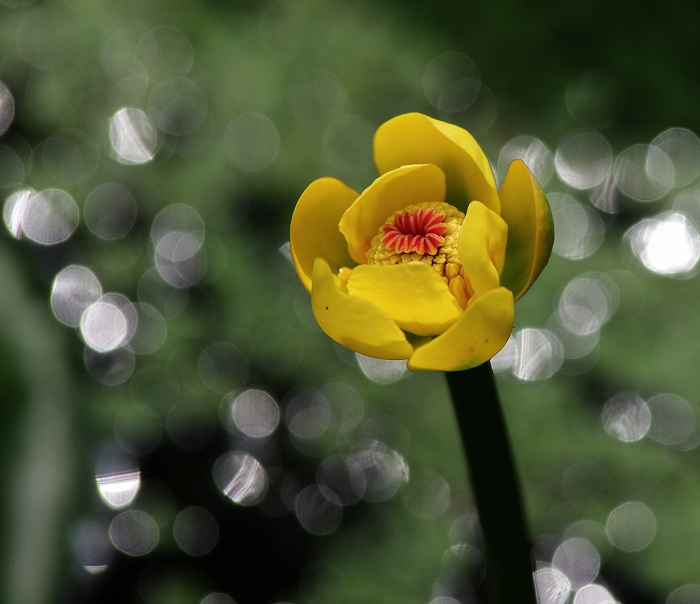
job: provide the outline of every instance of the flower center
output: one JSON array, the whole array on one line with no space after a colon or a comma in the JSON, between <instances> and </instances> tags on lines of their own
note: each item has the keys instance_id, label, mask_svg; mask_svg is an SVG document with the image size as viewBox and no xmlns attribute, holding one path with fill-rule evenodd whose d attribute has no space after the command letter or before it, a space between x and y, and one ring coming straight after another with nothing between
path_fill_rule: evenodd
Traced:
<instances>
[{"instance_id":1,"label":"flower center","mask_svg":"<svg viewBox=\"0 0 700 604\"><path fill-rule=\"evenodd\" d=\"M381 241L388 250L395 250L402 253L415 252L422 254L436 255L439 246L443 245L445 241L443 234L450 228L443 222L446 214L437 211L432 207L409 211L399 212L394 215L393 222L385 224L382 228L385 234Z\"/></svg>"},{"instance_id":2,"label":"flower center","mask_svg":"<svg viewBox=\"0 0 700 604\"><path fill-rule=\"evenodd\" d=\"M427 202L409 206L389 217L372 240L367 255L367 264L388 265L416 261L422 262L431 266L438 272L462 307L465 309L473 292L460 260L457 248L457 241L465 214L453 206L443 202Z\"/></svg>"}]
</instances>

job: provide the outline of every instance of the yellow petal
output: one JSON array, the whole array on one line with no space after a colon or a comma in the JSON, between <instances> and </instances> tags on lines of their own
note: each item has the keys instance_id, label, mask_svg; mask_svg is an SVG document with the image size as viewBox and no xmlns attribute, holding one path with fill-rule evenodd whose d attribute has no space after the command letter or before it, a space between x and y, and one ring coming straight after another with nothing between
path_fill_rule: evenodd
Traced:
<instances>
[{"instance_id":1,"label":"yellow petal","mask_svg":"<svg viewBox=\"0 0 700 604\"><path fill-rule=\"evenodd\" d=\"M320 258L314 262L312 277L313 282L311 298L313 312L320 326L327 335L337 342L355 351L370 357L395 360L409 358L413 348L397 325L382 311L370 302L349 295L342 291L340 281L332 272L327 262Z\"/></svg>"},{"instance_id":2,"label":"yellow petal","mask_svg":"<svg viewBox=\"0 0 700 604\"><path fill-rule=\"evenodd\" d=\"M506 343L513 329L514 310L512 293L505 288L501 287L490 291L474 300L455 324L441 335L418 347L409 359L408 368L412 370L425 370L448 371L462 370L478 366L489 360L499 352Z\"/></svg>"},{"instance_id":3,"label":"yellow petal","mask_svg":"<svg viewBox=\"0 0 700 604\"><path fill-rule=\"evenodd\" d=\"M347 210L340 221L339 230L346 237L349 253L357 264L367 262L366 254L372 239L389 217L407 206L424 202L443 202L445 194L445 176L439 168L431 165L406 165L386 173L375 180L354 202Z\"/></svg>"},{"instance_id":4,"label":"yellow petal","mask_svg":"<svg viewBox=\"0 0 700 604\"><path fill-rule=\"evenodd\" d=\"M462 210L473 200L478 199L495 212L500 213L500 203L493 174L488 160L474 138L464 129L428 117L418 113L410 113L395 117L379 127L374 138L374 159L380 175L405 164L425 163L437 165L447 176L447 186L446 201Z\"/></svg>"},{"instance_id":5,"label":"yellow petal","mask_svg":"<svg viewBox=\"0 0 700 604\"><path fill-rule=\"evenodd\" d=\"M389 316L402 329L417 335L435 335L443 332L461 316L462 309L442 278L433 268L420 262L409 262L404 264L390 265L360 265L354 268L347 284L348 293L352 296L371 302Z\"/></svg>"},{"instance_id":6,"label":"yellow petal","mask_svg":"<svg viewBox=\"0 0 700 604\"><path fill-rule=\"evenodd\" d=\"M458 243L458 252L466 274L475 293L480 296L500 285L499 275L503 267L506 251L506 244L508 240L508 227L502 218L477 200L470 204L460 232Z\"/></svg>"},{"instance_id":7,"label":"yellow petal","mask_svg":"<svg viewBox=\"0 0 700 604\"><path fill-rule=\"evenodd\" d=\"M554 238L554 228L551 210L544 192L523 161L515 160L509 165L500 193L502 208L501 215L508 225L508 242L504 267L501 277L501 283L512 291L516 300L524 294L540 274L550 257Z\"/></svg>"},{"instance_id":8,"label":"yellow petal","mask_svg":"<svg viewBox=\"0 0 700 604\"><path fill-rule=\"evenodd\" d=\"M336 272L341 266L352 266L354 263L348 253L346 240L338 230L338 224L342 215L357 197L358 193L337 179L331 178L321 178L311 183L303 193L298 201L292 216L290 230L290 249L294 265L298 275L307 290L311 291L312 273L314 261L317 257L324 257Z\"/></svg>"}]
</instances>

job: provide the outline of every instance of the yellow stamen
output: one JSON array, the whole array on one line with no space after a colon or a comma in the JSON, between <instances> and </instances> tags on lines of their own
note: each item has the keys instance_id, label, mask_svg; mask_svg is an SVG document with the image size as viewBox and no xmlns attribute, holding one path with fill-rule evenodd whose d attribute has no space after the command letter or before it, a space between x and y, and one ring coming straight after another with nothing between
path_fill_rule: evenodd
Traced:
<instances>
[{"instance_id":1,"label":"yellow stamen","mask_svg":"<svg viewBox=\"0 0 700 604\"><path fill-rule=\"evenodd\" d=\"M367 255L368 264L388 265L416 261L422 262L431 266L443 277L451 292L462 307L466 308L473 291L464 273L457 249L457 242L465 214L453 206L443 202L427 202L410 206L388 218L372 240ZM430 216L445 215L440 221L440 237L443 241L433 249L426 245L423 249L424 253L419 253L419 245L407 251L398 251L391 238L387 247L387 233L397 231L394 220L399 219L399 227L405 226L401 221L408 215ZM402 250L404 246L397 246Z\"/></svg>"}]
</instances>

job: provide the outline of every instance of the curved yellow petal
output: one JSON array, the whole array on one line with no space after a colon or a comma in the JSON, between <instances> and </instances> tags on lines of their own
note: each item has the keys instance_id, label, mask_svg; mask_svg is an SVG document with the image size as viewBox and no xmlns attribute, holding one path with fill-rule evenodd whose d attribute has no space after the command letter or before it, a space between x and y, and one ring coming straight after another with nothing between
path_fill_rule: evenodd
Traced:
<instances>
[{"instance_id":1,"label":"curved yellow petal","mask_svg":"<svg viewBox=\"0 0 700 604\"><path fill-rule=\"evenodd\" d=\"M500 282L512 291L516 300L526 292L539 275L548 261L551 254L554 238L554 226L550 207L545 194L541 187L522 160L514 160L509 166L500 193L502 208L501 215L508 225L509 229L505 262Z\"/></svg>"},{"instance_id":2,"label":"curved yellow petal","mask_svg":"<svg viewBox=\"0 0 700 604\"><path fill-rule=\"evenodd\" d=\"M357 192L337 179L327 177L313 181L302 194L293 212L290 228L290 250L294 266L300 279L309 292L311 288L312 274L314 262L317 257L324 257L336 272L341 266L352 266L354 263L348 253L346 240L338 230L339 220L346 210L358 196Z\"/></svg>"},{"instance_id":3,"label":"curved yellow petal","mask_svg":"<svg viewBox=\"0 0 700 604\"><path fill-rule=\"evenodd\" d=\"M508 227L502 218L477 200L470 204L459 235L458 244L459 256L470 283L477 296L481 296L488 291L498 287L500 283L499 274L503 268L508 237Z\"/></svg>"},{"instance_id":4,"label":"curved yellow petal","mask_svg":"<svg viewBox=\"0 0 700 604\"><path fill-rule=\"evenodd\" d=\"M489 360L499 352L506 343L513 329L514 311L512 292L500 286L475 299L456 323L441 335L418 347L408 361L408 369L416 370L454 371L475 367Z\"/></svg>"},{"instance_id":5,"label":"curved yellow petal","mask_svg":"<svg viewBox=\"0 0 700 604\"><path fill-rule=\"evenodd\" d=\"M418 113L411 113L398 116L388 121L379 127L374 138L374 159L380 175L405 164L423 163L434 164L441 168L447 177L447 186L446 201L462 210L473 200L478 199L495 212L500 213L500 203L493 174L488 160L476 141L466 130L428 117Z\"/></svg>"},{"instance_id":6,"label":"curved yellow petal","mask_svg":"<svg viewBox=\"0 0 700 604\"><path fill-rule=\"evenodd\" d=\"M438 167L431 165L405 165L380 176L359 196L343 215L339 224L339 230L345 236L349 253L356 263L363 263L367 261L366 254L372 239L389 217L407 206L424 202L443 202L445 194L445 175Z\"/></svg>"},{"instance_id":7,"label":"curved yellow petal","mask_svg":"<svg viewBox=\"0 0 700 604\"><path fill-rule=\"evenodd\" d=\"M417 335L435 335L443 332L461 316L462 309L442 278L433 268L420 262L409 262L404 264L382 266L378 265L358 265L353 271L347 282L347 290L350 295L371 302L389 316L402 329Z\"/></svg>"},{"instance_id":8,"label":"curved yellow petal","mask_svg":"<svg viewBox=\"0 0 700 604\"><path fill-rule=\"evenodd\" d=\"M355 351L370 357L395 360L409 358L413 348L400 328L382 311L370 302L351 296L343 291L339 278L334 275L325 259L319 258L314 263L312 274L312 284L311 299L313 312L319 325L328 336L337 342Z\"/></svg>"}]
</instances>

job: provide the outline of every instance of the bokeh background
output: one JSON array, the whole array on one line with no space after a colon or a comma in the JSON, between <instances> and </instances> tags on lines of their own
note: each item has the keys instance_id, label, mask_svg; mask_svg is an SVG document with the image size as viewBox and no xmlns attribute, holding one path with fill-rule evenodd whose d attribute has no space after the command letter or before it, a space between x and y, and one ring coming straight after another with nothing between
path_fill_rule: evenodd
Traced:
<instances>
[{"instance_id":1,"label":"bokeh background","mask_svg":"<svg viewBox=\"0 0 700 604\"><path fill-rule=\"evenodd\" d=\"M0 173L4 226L0 241L0 601L14 604L120 602L152 604L394 603L467 604L484 602L481 540L444 381L439 374L408 374L401 363L373 361L340 348L318 330L287 256L288 223L297 198L311 179L331 174L362 190L374 177L370 143L376 126L398 113L417 110L468 128L483 145L500 183L509 160L523 157L550 195L557 231L554 254L538 285L517 305L514 337L494 361L521 479L535 550L540 601L545 604L700 603L699 311L700 203L698 7L688 0L669 3L491 3L306 0L208 1L0 0Z\"/></svg>"}]
</instances>

